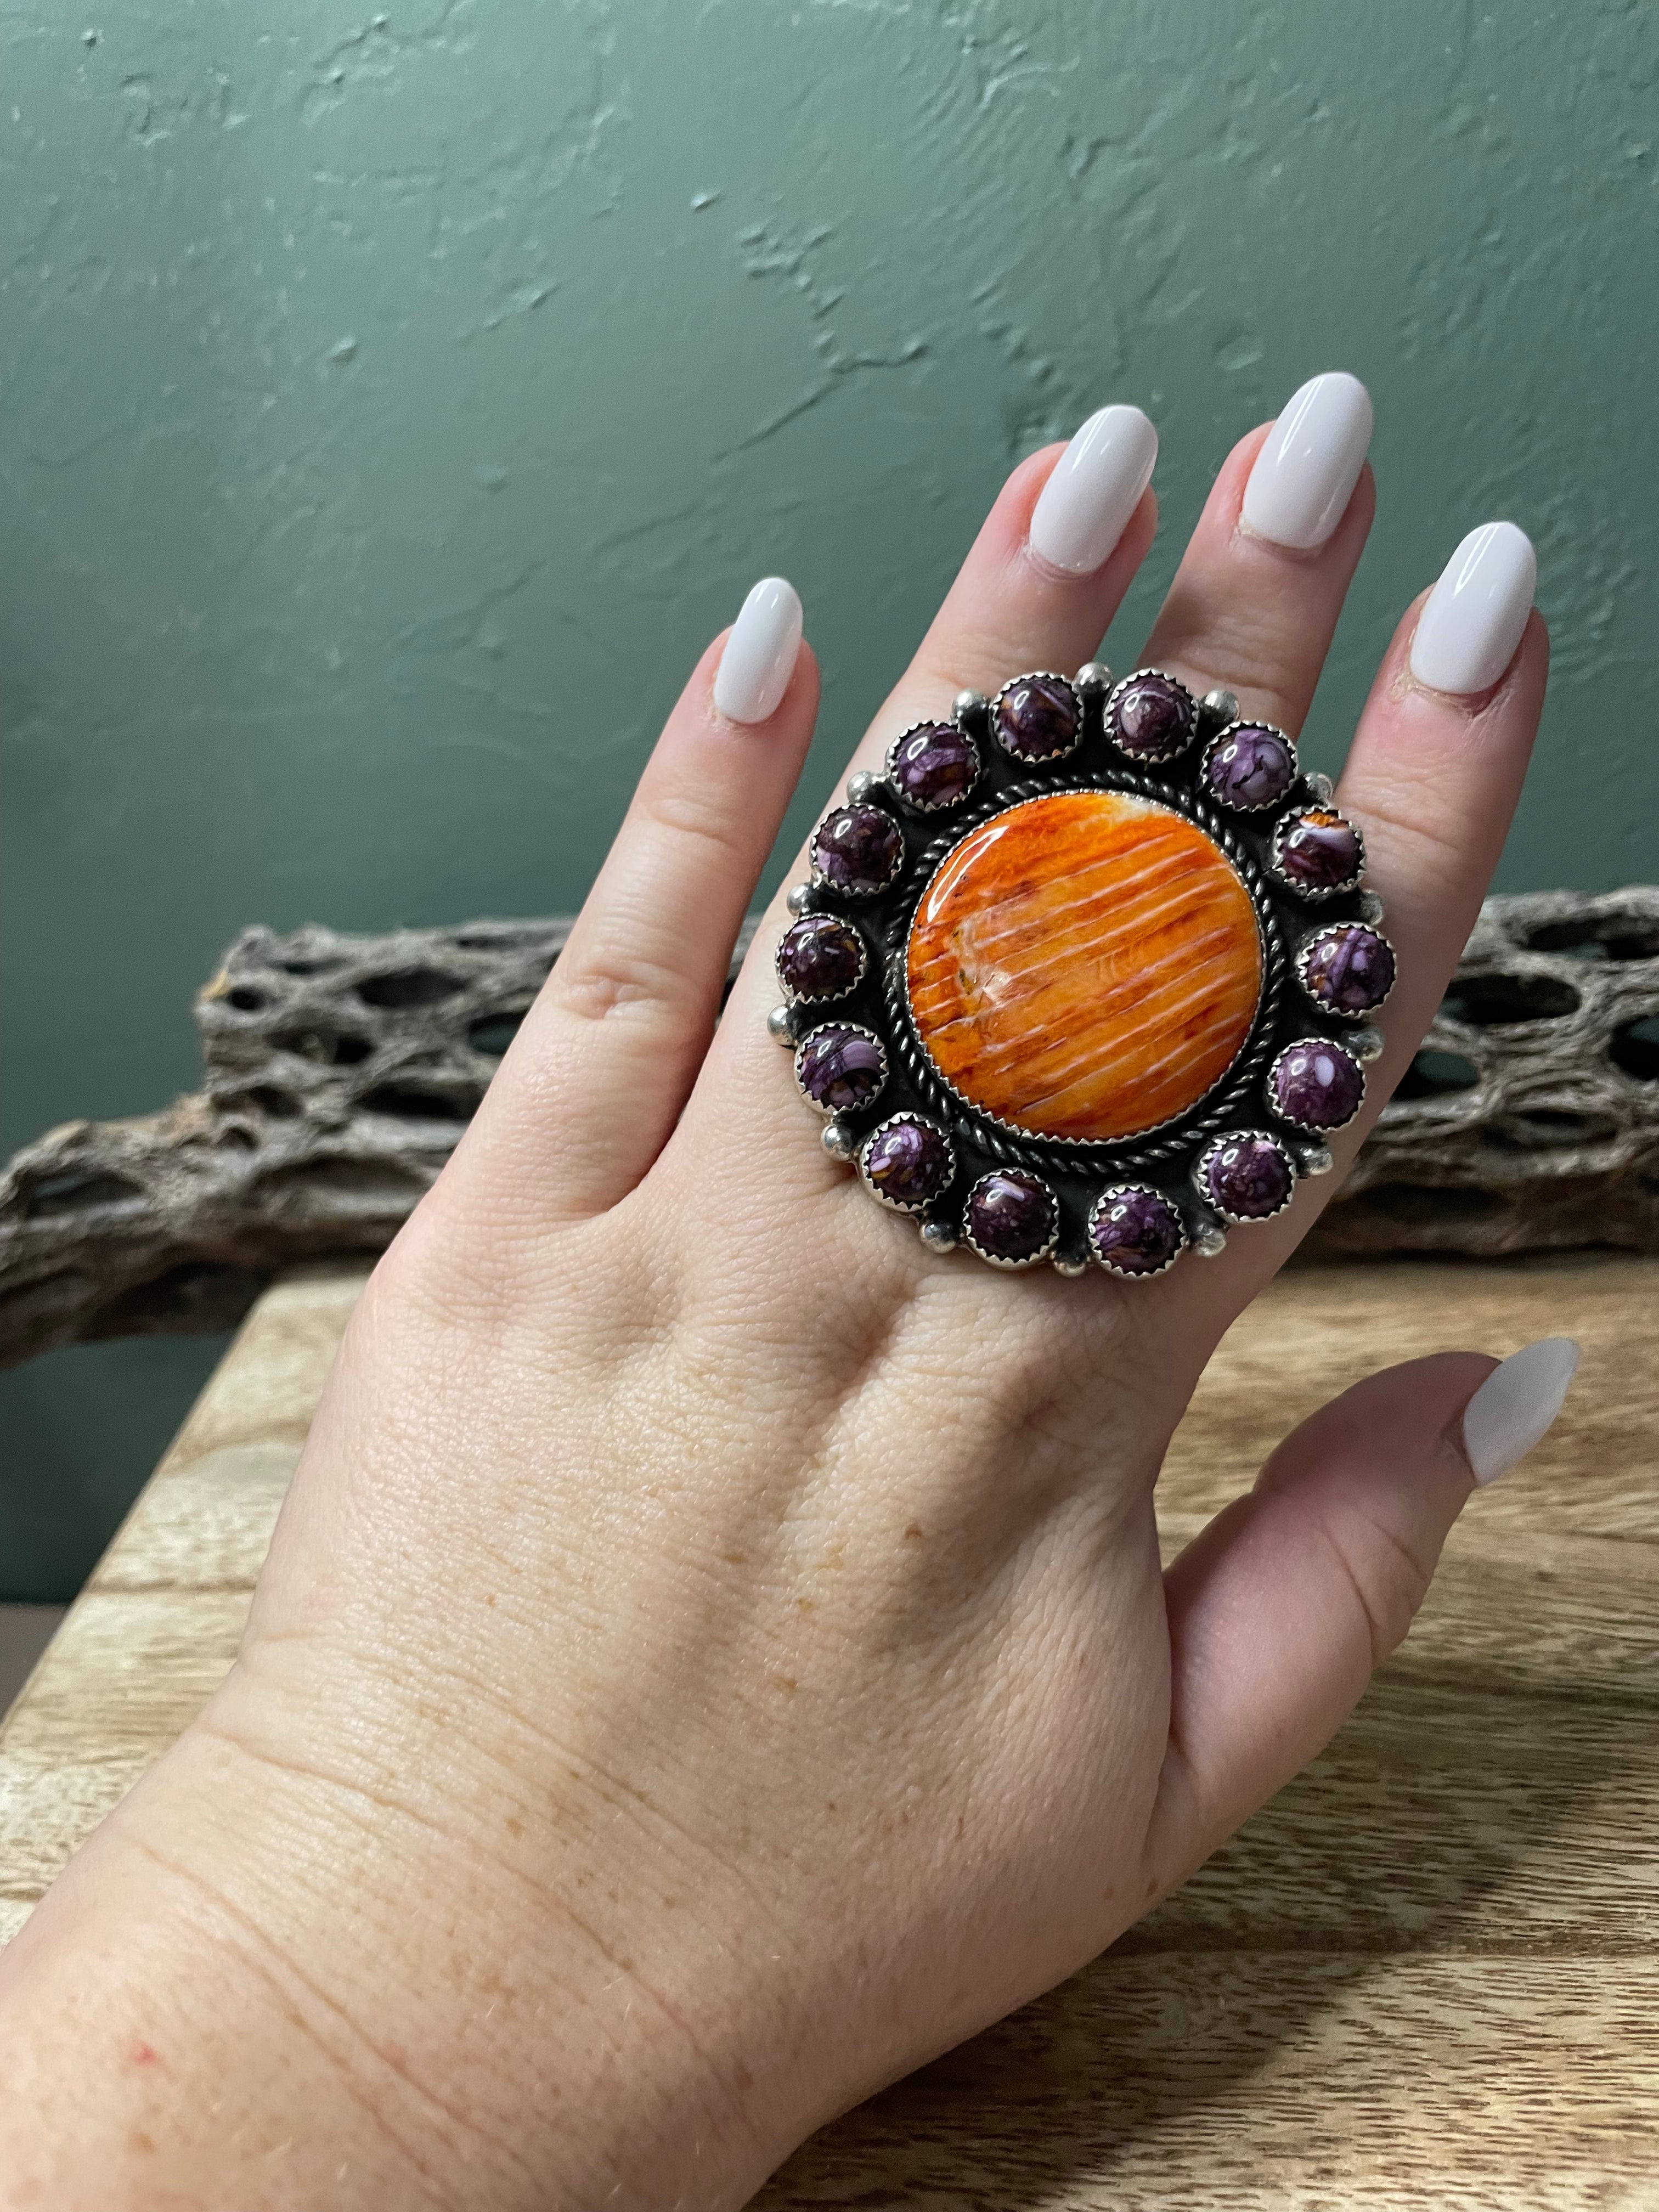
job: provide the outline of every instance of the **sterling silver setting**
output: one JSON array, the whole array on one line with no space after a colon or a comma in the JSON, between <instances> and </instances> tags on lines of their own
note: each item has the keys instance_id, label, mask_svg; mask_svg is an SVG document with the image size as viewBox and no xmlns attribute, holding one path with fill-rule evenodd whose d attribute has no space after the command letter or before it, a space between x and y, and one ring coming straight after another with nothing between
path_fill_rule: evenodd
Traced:
<instances>
[{"instance_id":1,"label":"sterling silver setting","mask_svg":"<svg viewBox=\"0 0 1659 2212\"><path fill-rule=\"evenodd\" d=\"M1283 731L1292 775L1274 802L1239 804L1208 779L1208 764L1233 732L1272 725L1241 714L1236 695L1218 686L1200 700L1166 672L1141 667L1118 682L1103 663L1089 662L1069 678L1045 670L1012 678L993 696L959 693L949 717L910 726L887 747L884 775L858 772L813 836L811 879L787 894L790 916L834 915L860 939L856 977L808 997L779 974L785 1001L768 1017L773 1036L792 1053L796 1087L821 1120L825 1152L848 1164L885 1212L909 1216L927 1249L943 1257L960 1244L988 1264L1014 1273L1048 1261L1062 1274L1147 1281L1188 1254L1213 1258L1225 1249L1231 1230L1274 1218L1290 1205L1298 1179L1330 1170L1329 1132L1280 1113L1275 1102L1274 1068L1297 1046L1328 1046L1363 1066L1382 1050L1382 1032L1364 1015L1326 1005L1308 989L1310 950L1316 937L1352 924L1376 929L1382 902L1360 886L1364 848L1355 830L1358 865L1346 882L1322 888L1292 879L1282 866L1282 841L1302 814L1331 811L1326 780L1308 774ZM1000 1117L955 1087L933 1058L909 997L908 950L912 925L930 884L963 841L1004 812L1053 793L1110 792L1146 799L1181 817L1211 842L1239 878L1255 918L1261 965L1255 1015L1230 1065L1191 1105L1123 1139L1052 1138ZM876 1188L866 1171L870 1146L880 1133L909 1121L927 1125L943 1139L949 1170L932 1197L910 1203ZM1092 1231L1112 1205L1138 1194L1163 1201L1179 1226L1176 1249L1156 1268L1119 1267L1096 1249ZM905 741L949 723L966 743L975 765L959 789L940 799L912 798L893 779ZM1186 734L1153 759L1140 738L1127 750L1113 738L1110 712L1132 683L1154 678L1174 690L1159 694L1169 724L1187 702ZM1025 684L1046 688L1015 709L1027 747L1067 726L1068 701L1076 707L1075 737L1048 751L1012 750L1000 736L1000 709ZM839 1058L822 1051L812 1065L817 1098L803 1079L814 1042L832 1029L861 1039L856 1084L842 1084ZM885 823L842 825L830 858L859 880L835 882L818 864L823 829L846 807L873 809ZM1041 1186L1047 1210L1022 1181L1012 1206L975 1211L975 1194L999 1174ZM1272 1146L1242 1155L1231 1181L1212 1186L1212 1170L1229 1146ZM1170 1231L1152 1212L1133 1226L1155 1251ZM906 779L911 793L929 781L912 761ZM1267 1210L1249 1210L1283 1183L1283 1193ZM944 748L958 773L965 756L961 745ZM841 975L853 965L844 946L835 947ZM1149 728L1159 734L1156 697Z\"/></svg>"}]
</instances>

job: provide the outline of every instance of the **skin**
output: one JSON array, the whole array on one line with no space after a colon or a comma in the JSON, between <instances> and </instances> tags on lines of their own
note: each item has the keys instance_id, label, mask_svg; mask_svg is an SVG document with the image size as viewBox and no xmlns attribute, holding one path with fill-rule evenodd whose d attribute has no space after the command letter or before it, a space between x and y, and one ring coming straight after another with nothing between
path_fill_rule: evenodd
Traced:
<instances>
[{"instance_id":1,"label":"skin","mask_svg":"<svg viewBox=\"0 0 1659 2212\"><path fill-rule=\"evenodd\" d=\"M806 753L818 684L807 649L769 722L740 727L712 708L716 640L678 703L572 939L453 1160L377 1270L351 1326L279 1525L239 1662L204 1712L78 1856L0 1963L0 2204L80 2208L737 2206L815 2125L1069 1974L1176 1886L1327 1741L1408 1625L1471 1482L1460 1417L1492 1361L1453 1352L1370 1379L1305 1424L1165 1576L1152 1499L1166 1443L1218 1337L1304 1235L1331 1183L1304 1185L1287 1214L1149 1284L998 1273L959 1254L940 1261L827 1158L764 1024L781 908L771 910L716 1034L726 960ZM1401 965L1365 1113L1334 1147L1346 1162L1420 1038L1474 916L1516 798L1543 696L1547 647L1536 617L1500 684L1474 700L1425 692L1407 672L1413 608L1389 651L1352 745L1339 802L1362 824ZM1370 471L1323 549L1292 554L1243 531L1238 506L1263 425L1224 464L1142 660L1237 690L1247 712L1298 731L1372 514ZM848 765L875 765L892 732L1024 667L1076 667L1093 652L1154 532L1150 492L1103 568L1081 579L1045 567L1025 536L1054 447L1012 475L915 661Z\"/></svg>"}]
</instances>

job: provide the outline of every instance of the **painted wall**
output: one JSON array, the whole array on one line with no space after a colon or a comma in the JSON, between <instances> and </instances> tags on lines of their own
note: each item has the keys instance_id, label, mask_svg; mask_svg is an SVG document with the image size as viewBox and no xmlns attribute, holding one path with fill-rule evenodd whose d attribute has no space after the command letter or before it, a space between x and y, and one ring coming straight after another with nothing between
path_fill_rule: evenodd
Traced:
<instances>
[{"instance_id":1,"label":"painted wall","mask_svg":"<svg viewBox=\"0 0 1659 2212\"><path fill-rule=\"evenodd\" d=\"M1396 613L1474 520L1510 514L1535 536L1557 658L1543 750L1500 881L1598 886L1659 876L1659 763L1640 688L1656 651L1655 190L1659 30L1644 4L1314 0L392 0L379 13L312 0L124 0L120 9L0 5L6 685L3 1144L69 1116L146 1110L193 1080L190 994L240 924L321 919L352 928L574 907L684 671L761 572L794 579L829 678L819 754L789 839L821 800L841 752L899 668L1000 478L1015 459L1109 398L1140 402L1160 424L1164 538L1107 649L1128 659L1220 455L1312 370L1346 365L1374 391L1381 514L1314 718L1313 758L1331 767ZM73 1587L213 1349L137 1345L58 1354L7 1381L0 1595L50 1596Z\"/></svg>"}]
</instances>

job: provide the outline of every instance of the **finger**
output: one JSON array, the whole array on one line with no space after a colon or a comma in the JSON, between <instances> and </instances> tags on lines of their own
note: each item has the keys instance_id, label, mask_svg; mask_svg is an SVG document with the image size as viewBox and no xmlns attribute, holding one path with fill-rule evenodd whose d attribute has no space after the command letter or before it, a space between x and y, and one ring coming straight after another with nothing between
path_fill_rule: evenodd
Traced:
<instances>
[{"instance_id":1,"label":"finger","mask_svg":"<svg viewBox=\"0 0 1659 2212\"><path fill-rule=\"evenodd\" d=\"M800 643L800 603L787 583L770 578L755 587L731 632L709 647L673 710L568 941L497 1073L457 1163L458 1174L518 1166L520 1212L532 1221L590 1215L613 1205L639 1182L671 1133L708 1046L738 928L799 778L816 717L819 679L812 653Z\"/></svg>"},{"instance_id":2,"label":"finger","mask_svg":"<svg viewBox=\"0 0 1659 2212\"><path fill-rule=\"evenodd\" d=\"M1387 988L1386 1001L1348 1006L1385 1033L1382 1056L1365 1068L1363 1102L1351 1121L1323 1134L1338 1172L1299 1191L1296 1203L1280 1218L1232 1239L1223 1258L1183 1287L1185 1302L1217 1334L1311 1229L1414 1055L1466 945L1513 816L1538 728L1547 675L1548 634L1530 605L1534 571L1530 544L1513 525L1500 526L1495 538L1476 531L1459 547L1439 584L1406 615L1387 653L1354 737L1335 800L1364 836L1366 884L1382 901L1382 930L1391 951L1374 972L1373 989ZM1429 622L1427 664L1436 674L1486 676L1486 689L1463 696L1432 688L1415 672L1416 641ZM1437 595L1474 594L1462 598L1461 635L1448 640L1443 618L1430 619ZM1482 590L1480 569L1469 579L1471 545L1492 563ZM1307 933L1316 933L1320 911L1310 908Z\"/></svg>"},{"instance_id":3,"label":"finger","mask_svg":"<svg viewBox=\"0 0 1659 2212\"><path fill-rule=\"evenodd\" d=\"M1364 836L1368 882L1386 902L1388 934L1396 951L1400 983L1385 1017L1397 1048L1383 1063L1381 1097L1403 1069L1437 1006L1472 927L1513 817L1540 721L1547 674L1548 641L1543 622L1531 611L1535 566L1531 544L1514 525L1487 526L1462 542L1434 590L1409 612L1389 649L1357 731L1338 789L1338 803L1359 825ZM1457 609L1470 547L1476 543L1474 585L1485 567L1492 590ZM1419 672L1419 656L1434 678L1471 678L1481 686L1462 692L1437 687ZM1448 601L1462 620L1462 639L1448 638Z\"/></svg>"},{"instance_id":4,"label":"finger","mask_svg":"<svg viewBox=\"0 0 1659 2212\"><path fill-rule=\"evenodd\" d=\"M1170 1740L1147 1840L1148 1874L1162 1893L1176 1886L1329 1741L1382 1660L1403 1639L1427 1589L1448 1532L1479 1479L1494 1480L1541 1437L1560 1409L1577 1359L1571 1340L1553 1339L1528 1347L1500 1365L1477 1353L1444 1353L1369 1377L1316 1413L1274 1451L1251 1492L1223 1510L1179 1557L1164 1577L1172 1666Z\"/></svg>"},{"instance_id":5,"label":"finger","mask_svg":"<svg viewBox=\"0 0 1659 2212\"><path fill-rule=\"evenodd\" d=\"M993 695L1012 676L1043 668L1066 675L1093 656L1154 536L1158 507L1148 486L1158 447L1154 427L1137 408L1113 405L1089 418L1066 447L1050 447L1024 461L1007 479L912 662L875 719L852 764L876 768L892 736L918 722L945 714L957 693L967 689Z\"/></svg>"},{"instance_id":6,"label":"finger","mask_svg":"<svg viewBox=\"0 0 1659 2212\"><path fill-rule=\"evenodd\" d=\"M1277 423L1258 427L1233 449L1216 481L1143 654L1144 664L1176 673L1199 696L1218 686L1236 693L1244 714L1298 735L1306 718L1348 587L1369 532L1375 507L1374 483L1363 461L1371 422L1370 402L1357 379L1334 373L1314 380L1294 396ZM1269 531L1286 532L1293 542L1280 543Z\"/></svg>"}]
</instances>

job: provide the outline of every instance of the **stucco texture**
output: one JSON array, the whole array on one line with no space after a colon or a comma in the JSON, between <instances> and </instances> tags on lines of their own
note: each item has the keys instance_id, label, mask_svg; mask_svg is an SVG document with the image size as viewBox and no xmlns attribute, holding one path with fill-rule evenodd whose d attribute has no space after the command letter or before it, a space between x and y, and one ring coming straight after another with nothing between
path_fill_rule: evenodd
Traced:
<instances>
[{"instance_id":1,"label":"stucco texture","mask_svg":"<svg viewBox=\"0 0 1659 2212\"><path fill-rule=\"evenodd\" d=\"M569 908L579 902L664 711L701 646L768 570L796 581L828 679L819 742L787 839L821 803L842 750L899 669L1009 465L1109 399L1138 401L1160 426L1161 541L1106 650L1130 659L1219 458L1312 371L1348 367L1375 394L1380 514L1312 721L1312 757L1333 768L1390 627L1469 525L1510 514L1534 536L1556 659L1542 750L1499 881L1596 887L1659 875L1659 769L1641 687L1654 652L1656 27L1644 5L1194 0L425 0L368 14L301 0L132 0L80 13L15 2L0 9L4 262L4 1145L70 1116L146 1110L193 1080L190 993L242 923L386 925ZM56 1355L8 1382L0 1595L58 1596L82 1574L211 1348L132 1346Z\"/></svg>"}]
</instances>

